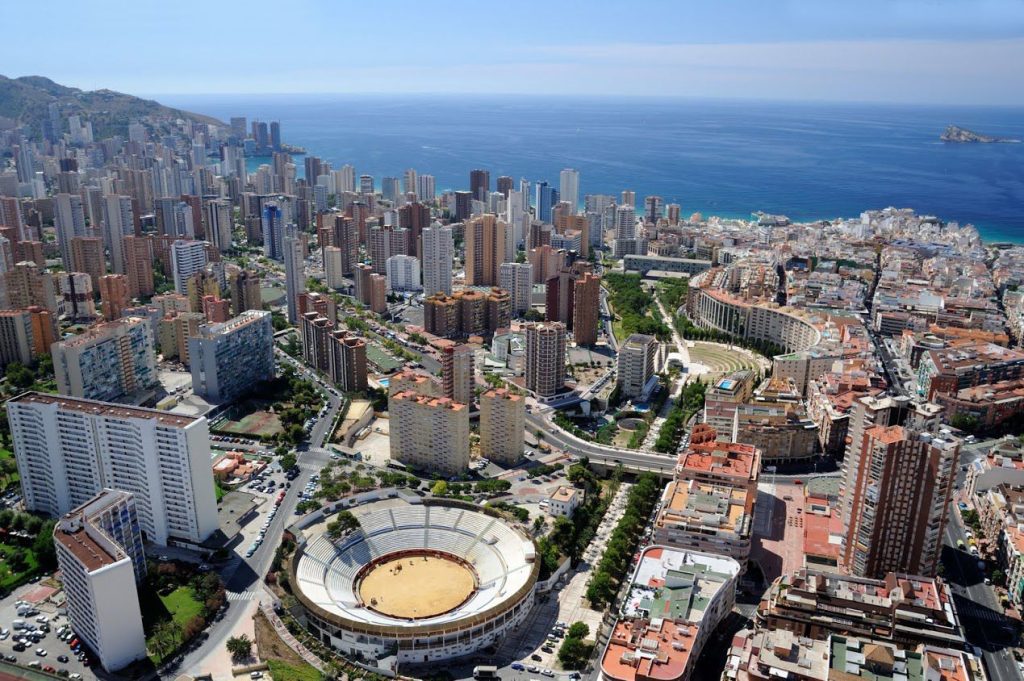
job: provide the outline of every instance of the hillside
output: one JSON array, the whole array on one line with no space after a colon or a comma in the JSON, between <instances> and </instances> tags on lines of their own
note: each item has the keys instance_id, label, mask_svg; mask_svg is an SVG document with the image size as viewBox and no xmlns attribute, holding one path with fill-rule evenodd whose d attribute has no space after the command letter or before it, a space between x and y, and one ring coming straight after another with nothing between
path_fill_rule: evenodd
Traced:
<instances>
[{"instance_id":1,"label":"hillside","mask_svg":"<svg viewBox=\"0 0 1024 681\"><path fill-rule=\"evenodd\" d=\"M92 122L94 133L98 140L114 134L126 135L128 122L147 117L154 119L169 119L178 118L189 119L195 122L223 126L223 122L210 117L164 106L157 102L109 90L86 91L61 85L41 76L28 76L12 79L0 75L0 120L0 125L27 124L31 126L34 137L40 135L42 121L47 115L48 105L54 101L61 102L63 116L78 114Z\"/></svg>"}]
</instances>

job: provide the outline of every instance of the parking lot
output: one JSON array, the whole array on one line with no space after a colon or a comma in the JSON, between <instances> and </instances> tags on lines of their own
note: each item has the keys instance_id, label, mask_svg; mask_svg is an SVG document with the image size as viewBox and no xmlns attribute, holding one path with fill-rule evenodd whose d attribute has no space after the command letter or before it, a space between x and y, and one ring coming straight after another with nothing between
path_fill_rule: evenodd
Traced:
<instances>
[{"instance_id":1,"label":"parking lot","mask_svg":"<svg viewBox=\"0 0 1024 681\"><path fill-rule=\"evenodd\" d=\"M297 475L297 468L288 473L281 470L278 464L274 463L241 488L258 501L257 518L247 523L241 529L241 540L238 545L237 552L249 559L262 544L268 527L275 517L286 492L291 486L291 482ZM310 493L316 486L307 488Z\"/></svg>"},{"instance_id":2,"label":"parking lot","mask_svg":"<svg viewBox=\"0 0 1024 681\"><path fill-rule=\"evenodd\" d=\"M89 670L91 663L84 653L77 656L71 645L75 640L68 630L65 641L59 637L67 630L68 621L66 616L59 614L57 606L50 602L41 602L37 604L25 603L25 598L33 592L39 592L39 584L29 584L21 587L0 603L0 653L7 662L54 672L64 671L72 678L93 678L94 674ZM19 614L19 604L24 604L21 610L23 614Z\"/></svg>"}]
</instances>

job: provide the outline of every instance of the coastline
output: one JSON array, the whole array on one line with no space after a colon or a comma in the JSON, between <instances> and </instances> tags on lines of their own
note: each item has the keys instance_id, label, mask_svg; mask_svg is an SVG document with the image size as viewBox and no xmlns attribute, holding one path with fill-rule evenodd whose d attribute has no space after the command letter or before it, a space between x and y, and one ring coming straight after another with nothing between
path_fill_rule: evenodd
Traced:
<instances>
[{"instance_id":1,"label":"coastline","mask_svg":"<svg viewBox=\"0 0 1024 681\"><path fill-rule=\"evenodd\" d=\"M1024 177L1024 147L1016 144L983 145L945 144L934 138L951 117L991 134L1020 136L1017 109L994 108L878 106L780 103L752 112L736 103L666 100L644 110L628 100L602 100L604 110L579 106L594 99L564 98L539 106L534 99L521 100L498 97L453 108L450 97L278 97L257 100L244 96L194 98L192 108L215 115L245 115L263 120L281 120L283 138L338 167L351 162L359 174L400 177L406 167L435 175L438 191L466 186L470 168L490 168L492 183L501 174L556 183L561 167L579 168L581 193L618 195L622 189L662 196L666 203L680 203L683 213L746 220L756 211L788 216L794 223L856 218L863 211L895 206L976 228L986 244L995 242L1024 243L1024 193L1018 177Z\"/></svg>"}]
</instances>

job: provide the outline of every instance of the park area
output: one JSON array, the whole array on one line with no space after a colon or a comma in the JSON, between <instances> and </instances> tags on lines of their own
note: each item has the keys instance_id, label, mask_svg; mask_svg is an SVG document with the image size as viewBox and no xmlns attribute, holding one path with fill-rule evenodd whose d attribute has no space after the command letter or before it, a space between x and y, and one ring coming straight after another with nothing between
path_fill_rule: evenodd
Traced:
<instances>
[{"instance_id":1,"label":"park area","mask_svg":"<svg viewBox=\"0 0 1024 681\"><path fill-rule=\"evenodd\" d=\"M269 410L271 403L263 400L248 400L228 409L222 418L215 421L211 429L216 432L232 435L245 435L263 438L271 438L283 432L283 427L279 415Z\"/></svg>"},{"instance_id":2,"label":"park area","mask_svg":"<svg viewBox=\"0 0 1024 681\"><path fill-rule=\"evenodd\" d=\"M695 341L688 349L691 364L688 368L691 374L699 375L705 384L712 384L720 378L742 369L751 369L756 373L767 368L768 362L757 357L751 352L738 347L713 342Z\"/></svg>"}]
</instances>

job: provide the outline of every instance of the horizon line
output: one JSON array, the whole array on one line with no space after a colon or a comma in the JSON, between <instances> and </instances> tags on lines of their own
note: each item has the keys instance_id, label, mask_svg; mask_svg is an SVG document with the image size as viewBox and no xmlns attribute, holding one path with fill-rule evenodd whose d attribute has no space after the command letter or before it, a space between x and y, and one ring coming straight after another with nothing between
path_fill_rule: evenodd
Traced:
<instances>
[{"instance_id":1,"label":"horizon line","mask_svg":"<svg viewBox=\"0 0 1024 681\"><path fill-rule=\"evenodd\" d=\"M566 100L581 99L622 100L640 99L647 100L702 101L744 103L798 104L813 105L851 105L905 107L931 107L973 109L983 108L1024 109L1024 99L1017 103L910 101L898 101L871 99L811 99L782 97L755 97L732 95L651 94L551 93L444 91L418 91L406 92L384 91L308 91L294 92L280 91L246 92L120 92L144 98L178 97L217 98L258 97L384 97L405 98L438 97L513 98Z\"/></svg>"}]
</instances>

